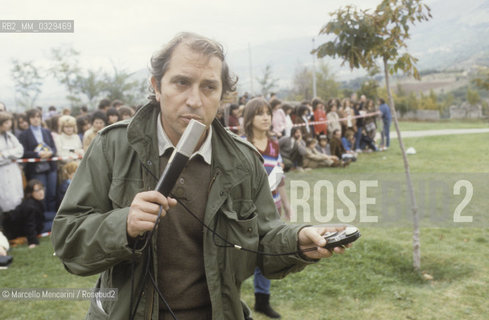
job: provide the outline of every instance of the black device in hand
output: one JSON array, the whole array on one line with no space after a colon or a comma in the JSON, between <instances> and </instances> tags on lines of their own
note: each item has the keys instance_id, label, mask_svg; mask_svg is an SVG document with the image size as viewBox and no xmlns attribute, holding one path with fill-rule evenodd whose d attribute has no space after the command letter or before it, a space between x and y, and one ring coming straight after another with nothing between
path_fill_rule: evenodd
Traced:
<instances>
[{"instance_id":1,"label":"black device in hand","mask_svg":"<svg viewBox=\"0 0 489 320\"><path fill-rule=\"evenodd\" d=\"M348 244L352 242L357 240L361 235L357 227L346 227L343 231L335 232L328 232L323 235L327 242L324 248L331 250L336 247L340 247Z\"/></svg>"}]
</instances>

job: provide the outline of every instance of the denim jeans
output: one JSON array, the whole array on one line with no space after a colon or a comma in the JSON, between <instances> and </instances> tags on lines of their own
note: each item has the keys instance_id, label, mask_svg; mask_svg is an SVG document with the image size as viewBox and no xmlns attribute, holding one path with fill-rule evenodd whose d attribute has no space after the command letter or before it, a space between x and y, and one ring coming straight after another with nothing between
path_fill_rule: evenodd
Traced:
<instances>
[{"instance_id":1,"label":"denim jeans","mask_svg":"<svg viewBox=\"0 0 489 320\"><path fill-rule=\"evenodd\" d=\"M390 146L390 122L386 121L383 121L383 128L381 137L382 137L381 141L381 145L388 147ZM384 143L385 141L385 145Z\"/></svg>"},{"instance_id":2,"label":"denim jeans","mask_svg":"<svg viewBox=\"0 0 489 320\"><path fill-rule=\"evenodd\" d=\"M254 287L255 293L270 294L270 291L271 281L264 276L261 272L261 271L258 267L255 269L254 278Z\"/></svg>"},{"instance_id":3,"label":"denim jeans","mask_svg":"<svg viewBox=\"0 0 489 320\"><path fill-rule=\"evenodd\" d=\"M352 151L357 151L355 150L360 149L360 144L362 133L363 127L359 127L358 126L357 131L355 134L355 139L354 150Z\"/></svg>"}]
</instances>

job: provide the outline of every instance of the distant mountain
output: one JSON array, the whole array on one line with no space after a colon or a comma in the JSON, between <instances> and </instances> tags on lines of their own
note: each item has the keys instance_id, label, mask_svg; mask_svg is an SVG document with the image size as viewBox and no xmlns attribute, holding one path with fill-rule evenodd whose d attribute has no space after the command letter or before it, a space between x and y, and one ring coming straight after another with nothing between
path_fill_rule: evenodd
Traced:
<instances>
[{"instance_id":1,"label":"distant mountain","mask_svg":"<svg viewBox=\"0 0 489 320\"><path fill-rule=\"evenodd\" d=\"M408 51L419 59L417 66L420 71L427 70L437 70L441 71L456 70L466 70L478 65L489 66L489 2L477 0L439 0L430 5L433 17L430 21L416 24L411 33L411 37L408 41ZM256 78L261 77L267 64L271 65L274 77L279 79L280 87L290 87L295 69L300 65L312 66L312 58L310 54L312 47L312 38L296 38L257 44L251 43L251 55L253 68L254 88L256 93L260 90ZM240 88L244 91L250 91L250 76L249 49L228 52L228 57L232 69L240 78ZM334 60L328 57L323 59L334 73L338 80L350 80L366 73L358 70L351 71L348 66L342 66L339 59ZM320 44L322 40L316 40L316 45Z\"/></svg>"},{"instance_id":2,"label":"distant mountain","mask_svg":"<svg viewBox=\"0 0 489 320\"><path fill-rule=\"evenodd\" d=\"M412 54L419 58L418 66L420 70L427 69L449 70L458 69L467 69L474 65L489 65L489 3L478 0L466 0L462 1L451 0L435 2L431 7L433 17L430 21L416 25L412 38L409 42L409 49Z\"/></svg>"}]
</instances>

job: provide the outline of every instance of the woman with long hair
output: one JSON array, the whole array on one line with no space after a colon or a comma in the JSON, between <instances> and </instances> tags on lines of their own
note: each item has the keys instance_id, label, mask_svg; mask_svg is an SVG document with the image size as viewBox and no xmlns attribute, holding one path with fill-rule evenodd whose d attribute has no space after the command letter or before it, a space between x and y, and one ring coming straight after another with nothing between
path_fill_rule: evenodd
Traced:
<instances>
[{"instance_id":1,"label":"woman with long hair","mask_svg":"<svg viewBox=\"0 0 489 320\"><path fill-rule=\"evenodd\" d=\"M0 111L0 221L1 219L2 212L8 212L14 209L21 202L23 197L22 174L20 169L15 160L21 158L24 150L23 147L15 136L10 131L12 126L13 118L12 114L4 111Z\"/></svg>"},{"instance_id":2,"label":"woman with long hair","mask_svg":"<svg viewBox=\"0 0 489 320\"><path fill-rule=\"evenodd\" d=\"M271 138L270 131L272 123L272 109L269 103L263 98L254 98L247 103L244 110L244 129L247 140L252 143L264 158L264 165L268 175L270 175L275 166L283 167L282 159L280 154L279 145L276 140ZM280 316L270 305L270 280L264 277L258 266L255 270L254 280L255 296L255 310L266 315L271 318L280 318ZM286 196L283 179L280 184L275 190L271 190L279 215L283 206L286 218L290 221L290 208Z\"/></svg>"}]
</instances>

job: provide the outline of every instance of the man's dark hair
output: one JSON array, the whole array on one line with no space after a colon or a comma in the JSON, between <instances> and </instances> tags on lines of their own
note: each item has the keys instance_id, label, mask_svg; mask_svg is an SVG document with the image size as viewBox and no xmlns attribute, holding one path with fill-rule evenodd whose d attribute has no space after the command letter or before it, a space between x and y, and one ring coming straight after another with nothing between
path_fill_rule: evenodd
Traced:
<instances>
[{"instance_id":1,"label":"man's dark hair","mask_svg":"<svg viewBox=\"0 0 489 320\"><path fill-rule=\"evenodd\" d=\"M215 41L200 35L192 33L184 32L177 35L160 50L153 55L150 61L150 73L155 79L159 89L161 86L161 79L168 69L169 67L172 55L177 46L182 43L186 44L191 50L209 57L214 56L220 59L222 63L221 77L222 85L222 91L221 98L227 93L236 90L237 77L230 75L229 68L225 60L225 57L222 45ZM151 86L149 99L156 103L156 98L154 90Z\"/></svg>"},{"instance_id":2,"label":"man's dark hair","mask_svg":"<svg viewBox=\"0 0 489 320\"><path fill-rule=\"evenodd\" d=\"M104 121L105 124L107 124L107 117L105 113L101 111L96 111L92 116L91 123L93 124L96 119L100 119Z\"/></svg>"},{"instance_id":3,"label":"man's dark hair","mask_svg":"<svg viewBox=\"0 0 489 320\"><path fill-rule=\"evenodd\" d=\"M33 118L37 115L41 115L42 118L42 113L39 109L35 108L32 109L30 109L26 111L27 120L28 119Z\"/></svg>"},{"instance_id":4,"label":"man's dark hair","mask_svg":"<svg viewBox=\"0 0 489 320\"><path fill-rule=\"evenodd\" d=\"M108 99L103 99L99 102L98 109L102 109L102 110L106 108L106 107L110 107L111 105L111 101Z\"/></svg>"},{"instance_id":5,"label":"man's dark hair","mask_svg":"<svg viewBox=\"0 0 489 320\"><path fill-rule=\"evenodd\" d=\"M379 98L380 105L381 104L385 104L385 100L381 98Z\"/></svg>"}]
</instances>

